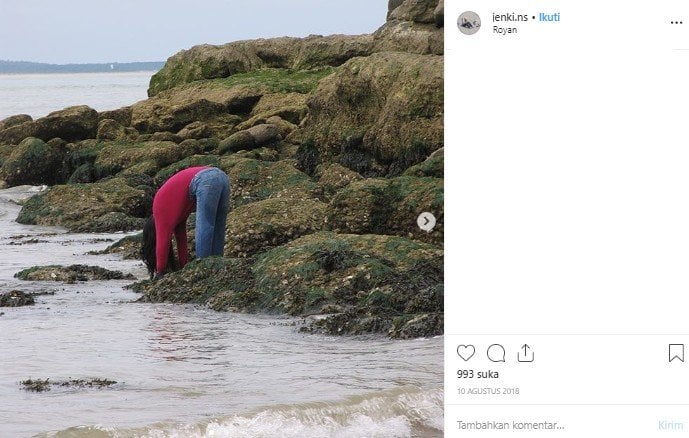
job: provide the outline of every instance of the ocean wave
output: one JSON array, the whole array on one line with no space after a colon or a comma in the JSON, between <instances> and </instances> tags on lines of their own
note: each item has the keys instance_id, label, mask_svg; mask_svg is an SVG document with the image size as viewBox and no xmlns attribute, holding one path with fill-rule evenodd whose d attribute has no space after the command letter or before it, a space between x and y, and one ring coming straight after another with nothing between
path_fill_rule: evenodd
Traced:
<instances>
[{"instance_id":1,"label":"ocean wave","mask_svg":"<svg viewBox=\"0 0 689 438\"><path fill-rule=\"evenodd\" d=\"M142 428L130 429L115 429L95 427L71 428L48 436L58 438L93 438L97 437L120 438L269 438L341 438L364 437L379 438L408 437L441 437L443 433L443 388L427 389L405 387L392 390L351 397L337 402L320 402L295 405L276 405L240 414L194 424L158 424Z\"/></svg>"}]
</instances>

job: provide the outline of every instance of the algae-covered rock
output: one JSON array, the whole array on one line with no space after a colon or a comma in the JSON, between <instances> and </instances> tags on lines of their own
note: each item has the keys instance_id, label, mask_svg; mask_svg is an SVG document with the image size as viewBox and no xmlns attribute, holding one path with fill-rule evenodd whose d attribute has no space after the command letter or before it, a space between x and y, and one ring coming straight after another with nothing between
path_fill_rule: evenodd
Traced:
<instances>
[{"instance_id":1,"label":"algae-covered rock","mask_svg":"<svg viewBox=\"0 0 689 438\"><path fill-rule=\"evenodd\" d=\"M20 291L16 290L0 294L0 307L17 307L35 304L35 300L32 294L27 293Z\"/></svg>"},{"instance_id":2,"label":"algae-covered rock","mask_svg":"<svg viewBox=\"0 0 689 438\"><path fill-rule=\"evenodd\" d=\"M54 137L58 137L68 141L73 141L94 138L97 132L98 124L98 113L93 109L85 105L69 107L59 111L52 112L48 116L38 119L34 122L36 129L34 136L47 141Z\"/></svg>"},{"instance_id":3,"label":"algae-covered rock","mask_svg":"<svg viewBox=\"0 0 689 438\"><path fill-rule=\"evenodd\" d=\"M0 179L5 180L9 186L28 184L32 185L47 184L53 184L63 182L67 179L69 171L65 164L66 152L64 148L52 146L37 138L28 137L12 150L11 154L4 160L0 170Z\"/></svg>"},{"instance_id":4,"label":"algae-covered rock","mask_svg":"<svg viewBox=\"0 0 689 438\"><path fill-rule=\"evenodd\" d=\"M178 137L184 140L191 139L200 139L207 138L212 136L216 133L207 123L199 121L195 121L187 125L183 128L177 133Z\"/></svg>"},{"instance_id":5,"label":"algae-covered rock","mask_svg":"<svg viewBox=\"0 0 689 438\"><path fill-rule=\"evenodd\" d=\"M152 134L149 140L150 141L165 142L169 142L180 143L184 140L180 136L174 133L166 131L156 132Z\"/></svg>"},{"instance_id":6,"label":"algae-covered rock","mask_svg":"<svg viewBox=\"0 0 689 438\"><path fill-rule=\"evenodd\" d=\"M11 124L0 131L0 144L18 144L28 137L36 137L36 126L34 121L28 120L15 124Z\"/></svg>"},{"instance_id":7,"label":"algae-covered rock","mask_svg":"<svg viewBox=\"0 0 689 438\"><path fill-rule=\"evenodd\" d=\"M434 21L437 27L443 27L444 25L444 0L439 0L439 1L434 10Z\"/></svg>"},{"instance_id":8,"label":"algae-covered rock","mask_svg":"<svg viewBox=\"0 0 689 438\"><path fill-rule=\"evenodd\" d=\"M233 154L229 157L226 156L221 158L221 162L225 163L225 166L231 167L230 163L237 162L242 159L250 159L262 161L274 162L279 160L279 153L275 149L264 147L255 149L239 151Z\"/></svg>"},{"instance_id":9,"label":"algae-covered rock","mask_svg":"<svg viewBox=\"0 0 689 438\"><path fill-rule=\"evenodd\" d=\"M438 0L406 0L402 1L397 1L389 3L389 9L387 17L388 21L394 20L415 22L420 23L431 23L435 24L435 11L439 2Z\"/></svg>"},{"instance_id":10,"label":"algae-covered rock","mask_svg":"<svg viewBox=\"0 0 689 438\"><path fill-rule=\"evenodd\" d=\"M106 140L114 140L127 139L132 140L139 136L136 131L131 131L132 128L126 128L114 119L101 119L98 125L96 137L97 139Z\"/></svg>"},{"instance_id":11,"label":"algae-covered rock","mask_svg":"<svg viewBox=\"0 0 689 438\"><path fill-rule=\"evenodd\" d=\"M248 114L263 93L260 89L240 86L236 87L229 87L219 82L199 82L170 90L133 105L132 126L141 132L150 133L164 131L177 132L193 122L206 121L225 115L234 114Z\"/></svg>"},{"instance_id":12,"label":"algae-covered rock","mask_svg":"<svg viewBox=\"0 0 689 438\"><path fill-rule=\"evenodd\" d=\"M132 115L132 110L131 106L127 106L119 109L100 112L98 115L99 122L106 119L110 119L115 121L119 124L125 127L130 127L131 123Z\"/></svg>"},{"instance_id":13,"label":"algae-covered rock","mask_svg":"<svg viewBox=\"0 0 689 438\"><path fill-rule=\"evenodd\" d=\"M400 339L407 339L432 336L443 333L444 321L444 312L433 312L431 313L425 313L397 318L393 322L393 326L389 332L389 337Z\"/></svg>"},{"instance_id":14,"label":"algae-covered rock","mask_svg":"<svg viewBox=\"0 0 689 438\"><path fill-rule=\"evenodd\" d=\"M154 177L155 185L159 187L169 178L176 173L186 168L200 166L211 166L218 167L219 163L218 155L192 155L168 166L160 170Z\"/></svg>"},{"instance_id":15,"label":"algae-covered rock","mask_svg":"<svg viewBox=\"0 0 689 438\"><path fill-rule=\"evenodd\" d=\"M444 55L444 33L442 28L432 24L419 24L407 21L392 21L378 29L374 34L376 52L392 52L396 51L419 54Z\"/></svg>"},{"instance_id":16,"label":"algae-covered rock","mask_svg":"<svg viewBox=\"0 0 689 438\"><path fill-rule=\"evenodd\" d=\"M17 115L11 116L0 121L0 131L27 122L33 121L32 116L25 114L21 114Z\"/></svg>"},{"instance_id":17,"label":"algae-covered rock","mask_svg":"<svg viewBox=\"0 0 689 438\"><path fill-rule=\"evenodd\" d=\"M87 224L81 227L76 228L75 231L101 232L122 231L130 231L143 228L144 222L144 218L134 217L130 216L122 212L109 212L95 218Z\"/></svg>"},{"instance_id":18,"label":"algae-covered rock","mask_svg":"<svg viewBox=\"0 0 689 438\"><path fill-rule=\"evenodd\" d=\"M266 199L241 206L231 211L227 220L227 234L225 250L226 255L234 257L246 257L280 245L304 235L319 231L323 228L327 205L315 200L304 200L296 203L290 199Z\"/></svg>"},{"instance_id":19,"label":"algae-covered rock","mask_svg":"<svg viewBox=\"0 0 689 438\"><path fill-rule=\"evenodd\" d=\"M308 176L294 167L290 162L285 160L274 162L263 161L249 158L241 158L234 156L239 154L221 157L219 165L230 177L233 203L237 206L269 198L300 199L309 199L314 197L316 185Z\"/></svg>"},{"instance_id":20,"label":"algae-covered rock","mask_svg":"<svg viewBox=\"0 0 689 438\"><path fill-rule=\"evenodd\" d=\"M237 128L241 130L262 123L272 123L267 120L276 116L294 125L299 125L309 111L306 103L308 94L303 93L291 92L289 93L272 93L263 95L252 110L251 117L246 121L241 123ZM331 72L328 69L326 73Z\"/></svg>"},{"instance_id":21,"label":"algae-covered rock","mask_svg":"<svg viewBox=\"0 0 689 438\"><path fill-rule=\"evenodd\" d=\"M154 282L148 281L138 282L131 286L133 290L143 293L143 301L153 302L197 303L204 304L217 295L232 296L240 302L243 295L253 296L253 275L250 268L250 260L219 257L208 257L206 258L192 261L179 271L168 273L161 279Z\"/></svg>"},{"instance_id":22,"label":"algae-covered rock","mask_svg":"<svg viewBox=\"0 0 689 438\"><path fill-rule=\"evenodd\" d=\"M34 392L42 392L49 391L53 388L69 388L70 390L79 389L103 389L119 383L117 381L101 378L75 379L56 381L52 381L49 379L35 379L31 378L19 382L23 390Z\"/></svg>"},{"instance_id":23,"label":"algae-covered rock","mask_svg":"<svg viewBox=\"0 0 689 438\"><path fill-rule=\"evenodd\" d=\"M79 184L57 185L52 187L46 191L30 198L25 202L18 216L17 221L22 224L45 225L54 225L66 227L71 231L127 231L138 228L129 226L124 229L120 227L124 224L121 214L114 218L108 213L118 213L135 218L142 218L147 216L152 197L152 188L121 177L103 180L93 184ZM109 219L118 219L115 223L108 222ZM129 225L140 224L136 221L132 221ZM112 224L110 228L105 227L108 223Z\"/></svg>"},{"instance_id":24,"label":"algae-covered rock","mask_svg":"<svg viewBox=\"0 0 689 438\"><path fill-rule=\"evenodd\" d=\"M400 235L428 242L442 243L444 232L444 218L443 179L435 178L421 178L405 176L391 179L368 179L351 183L335 195L329 204L328 213L328 223L331 229L338 232L363 234L368 233ZM436 218L436 227L430 232L422 231L417 224L417 217L423 212L432 212Z\"/></svg>"},{"instance_id":25,"label":"algae-covered rock","mask_svg":"<svg viewBox=\"0 0 689 438\"><path fill-rule=\"evenodd\" d=\"M256 290L262 293L255 305L281 310L294 315L317 313L338 308L344 311L318 321L314 327L335 334L357 334L369 332L389 332L396 323L417 313L443 313L443 251L433 246L394 236L364 235L344 235L322 232L306 236L257 256L253 269L256 280ZM421 334L425 336L443 333L441 327L434 327L435 331Z\"/></svg>"},{"instance_id":26,"label":"algae-covered rock","mask_svg":"<svg viewBox=\"0 0 689 438\"><path fill-rule=\"evenodd\" d=\"M133 275L129 274L124 274L120 271L113 271L97 266L78 265L64 266L55 265L45 266L38 266L22 270L15 275L18 279L32 281L54 281L72 283L79 281L106 280L134 279Z\"/></svg>"},{"instance_id":27,"label":"algae-covered rock","mask_svg":"<svg viewBox=\"0 0 689 438\"><path fill-rule=\"evenodd\" d=\"M308 102L310 113L299 134L303 139L311 138L331 157L347 153L349 149L355 148L384 163L397 166L399 172L425 159L429 154L443 146L443 57L434 55L420 55L396 52L387 52L350 60L335 73L323 79Z\"/></svg>"},{"instance_id":28,"label":"algae-covered rock","mask_svg":"<svg viewBox=\"0 0 689 438\"><path fill-rule=\"evenodd\" d=\"M285 138L292 132L298 128L298 126L288 121L283 119L279 115L268 117L265 121L265 123L275 125L278 129L282 137Z\"/></svg>"},{"instance_id":29,"label":"algae-covered rock","mask_svg":"<svg viewBox=\"0 0 689 438\"><path fill-rule=\"evenodd\" d=\"M103 250L90 252L92 254L98 255L103 254L119 254L124 260L141 260L142 233L127 236L113 243Z\"/></svg>"},{"instance_id":30,"label":"algae-covered rock","mask_svg":"<svg viewBox=\"0 0 689 438\"><path fill-rule=\"evenodd\" d=\"M108 169L113 173L129 168L135 165L144 167L139 169L138 173L153 173L192 154L197 151L190 150L185 146L169 141L148 141L141 143L137 143L122 141L105 143L102 147L95 161L95 165Z\"/></svg>"},{"instance_id":31,"label":"algae-covered rock","mask_svg":"<svg viewBox=\"0 0 689 438\"><path fill-rule=\"evenodd\" d=\"M205 79L226 78L235 75L270 68L297 70L310 70L330 66L338 66L355 56L366 56L371 53L374 41L371 35L350 36L346 35L332 35L330 36L311 36L304 38L285 37L234 42L220 46L206 45L195 46L190 49L181 51L168 59L164 67L152 77L148 92L149 96L155 96L164 91L183 84Z\"/></svg>"},{"instance_id":32,"label":"algae-covered rock","mask_svg":"<svg viewBox=\"0 0 689 438\"><path fill-rule=\"evenodd\" d=\"M329 314L315 321L307 330L337 334L386 333L391 337L430 336L442 333L443 293L443 251L431 245L393 236L367 235L340 235L328 232L316 232L250 258L212 257L193 261L179 271L170 273L156 282L144 281L134 284L131 288L144 294L143 301L166 301L205 304L216 310L260 312L284 312L294 315Z\"/></svg>"},{"instance_id":33,"label":"algae-covered rock","mask_svg":"<svg viewBox=\"0 0 689 438\"><path fill-rule=\"evenodd\" d=\"M443 1L433 0L395 0L389 2L388 9L387 22L374 33L375 44L374 48L375 52L394 51L400 51L419 54L429 54L442 55L444 51L443 31L444 21L444 8Z\"/></svg>"},{"instance_id":34,"label":"algae-covered rock","mask_svg":"<svg viewBox=\"0 0 689 438\"><path fill-rule=\"evenodd\" d=\"M220 154L232 153L241 150L250 150L256 147L254 138L246 129L235 133L224 139L219 143L218 150Z\"/></svg>"},{"instance_id":35,"label":"algae-covered rock","mask_svg":"<svg viewBox=\"0 0 689 438\"><path fill-rule=\"evenodd\" d=\"M53 138L58 137L67 141L75 141L95 137L98 125L98 113L90 107L83 105L70 107L51 113L47 116L33 121L22 116L11 120L10 123L6 123L4 128L0 128L0 143L17 144L29 137L35 137L47 141Z\"/></svg>"},{"instance_id":36,"label":"algae-covered rock","mask_svg":"<svg viewBox=\"0 0 689 438\"><path fill-rule=\"evenodd\" d=\"M361 175L337 163L321 164L317 168L315 174L318 179L317 185L319 190L319 195L323 198L327 200L331 199L334 194L355 181L359 181L363 179Z\"/></svg>"},{"instance_id":37,"label":"algae-covered rock","mask_svg":"<svg viewBox=\"0 0 689 438\"><path fill-rule=\"evenodd\" d=\"M218 149L220 154L225 154L229 152L236 152L242 150L249 150L274 143L281 140L280 132L277 126L270 124L259 124L247 129L237 132L220 142Z\"/></svg>"},{"instance_id":38,"label":"algae-covered rock","mask_svg":"<svg viewBox=\"0 0 689 438\"><path fill-rule=\"evenodd\" d=\"M69 183L88 183L93 182L111 175L116 169L108 169L94 163L97 158L100 151L106 143L99 140L92 139L74 143L67 144L67 156L66 160L69 168L73 170L68 180Z\"/></svg>"},{"instance_id":39,"label":"algae-covered rock","mask_svg":"<svg viewBox=\"0 0 689 438\"><path fill-rule=\"evenodd\" d=\"M404 175L408 176L444 178L444 147L432 153L427 159L420 163L411 167L404 171Z\"/></svg>"}]
</instances>

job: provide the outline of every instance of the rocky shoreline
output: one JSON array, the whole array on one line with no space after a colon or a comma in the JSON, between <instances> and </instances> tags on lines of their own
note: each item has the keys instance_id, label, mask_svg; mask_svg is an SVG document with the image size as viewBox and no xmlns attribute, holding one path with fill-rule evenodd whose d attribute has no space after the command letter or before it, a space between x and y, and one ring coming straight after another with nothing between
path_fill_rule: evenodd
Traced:
<instances>
[{"instance_id":1,"label":"rocky shoreline","mask_svg":"<svg viewBox=\"0 0 689 438\"><path fill-rule=\"evenodd\" d=\"M397 339L441 334L443 330L443 158L443 4L437 0L390 0L387 22L373 34L354 36L317 36L240 41L220 46L197 46L174 55L151 80L148 99L118 110L99 112L85 106L71 107L36 120L22 114L0 121L0 188L25 184L51 186L47 190L25 201L17 220L24 224L60 225L74 232L138 231L150 210L155 190L176 171L195 165L215 165L231 175L233 208L228 218L226 256L196 261L155 283L143 281L131 286L143 294L143 301L195 302L222 311L289 313L310 319L305 331L339 334L384 333ZM417 228L416 216L428 210L438 218L436 228L430 234ZM140 240L131 237L109 249L135 258ZM80 280L83 270L66 278Z\"/></svg>"}]
</instances>

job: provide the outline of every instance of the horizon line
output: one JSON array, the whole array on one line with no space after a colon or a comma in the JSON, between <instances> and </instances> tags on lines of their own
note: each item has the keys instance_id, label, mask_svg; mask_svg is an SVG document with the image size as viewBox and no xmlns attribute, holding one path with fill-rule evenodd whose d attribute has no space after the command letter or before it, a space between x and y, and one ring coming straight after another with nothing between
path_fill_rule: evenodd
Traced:
<instances>
[{"instance_id":1,"label":"horizon line","mask_svg":"<svg viewBox=\"0 0 689 438\"><path fill-rule=\"evenodd\" d=\"M100 61L78 62L57 63L36 61L17 60L1 59L0 58L0 62L17 63L39 64L43 65L60 66L80 65L101 64L111 64L115 65L120 64L127 64L150 63L165 63L167 60L145 61Z\"/></svg>"}]
</instances>

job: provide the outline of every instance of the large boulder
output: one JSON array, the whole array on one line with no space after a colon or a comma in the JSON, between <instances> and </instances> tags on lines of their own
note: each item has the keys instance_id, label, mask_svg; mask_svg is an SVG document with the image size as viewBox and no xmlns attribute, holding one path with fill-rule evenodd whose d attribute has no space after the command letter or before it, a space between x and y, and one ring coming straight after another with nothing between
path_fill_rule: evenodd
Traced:
<instances>
[{"instance_id":1,"label":"large boulder","mask_svg":"<svg viewBox=\"0 0 689 438\"><path fill-rule=\"evenodd\" d=\"M92 138L96 136L99 121L97 111L85 105L64 108L63 110L52 112L47 116L36 120L34 136L42 139L46 141L56 137L60 138L67 141L74 141Z\"/></svg>"},{"instance_id":2,"label":"large boulder","mask_svg":"<svg viewBox=\"0 0 689 438\"><path fill-rule=\"evenodd\" d=\"M35 305L35 300L32 294L23 292L23 291L14 290L9 292L4 293L0 293L0 307L17 307L31 305Z\"/></svg>"},{"instance_id":3,"label":"large boulder","mask_svg":"<svg viewBox=\"0 0 689 438\"><path fill-rule=\"evenodd\" d=\"M143 219L149 212L153 194L151 187L143 184L136 178L113 178L90 184L78 184L56 185L44 192L29 198L24 204L16 221L23 224L62 226L74 232L88 232L95 231L102 232L127 231L139 228L143 225ZM112 213L120 213L113 216Z\"/></svg>"},{"instance_id":4,"label":"large boulder","mask_svg":"<svg viewBox=\"0 0 689 438\"><path fill-rule=\"evenodd\" d=\"M15 274L15 277L22 280L35 281L51 281L71 283L78 281L109 280L120 280L124 279L133 280L135 277L131 274L125 274L120 271L112 271L98 266L76 265L64 266L52 265L46 266L37 266L25 269Z\"/></svg>"},{"instance_id":5,"label":"large boulder","mask_svg":"<svg viewBox=\"0 0 689 438\"><path fill-rule=\"evenodd\" d=\"M13 186L26 184L35 185L46 184L50 185L66 181L69 171L65 164L66 150L58 145L48 144L37 138L30 137L25 139L13 149L10 155L4 160L0 170L0 179L4 180L8 185Z\"/></svg>"},{"instance_id":6,"label":"large boulder","mask_svg":"<svg viewBox=\"0 0 689 438\"><path fill-rule=\"evenodd\" d=\"M138 137L138 132L132 128L127 128L121 125L120 123L113 119L103 119L99 121L96 137L97 139L106 140L122 140L127 139L132 140Z\"/></svg>"},{"instance_id":7,"label":"large boulder","mask_svg":"<svg viewBox=\"0 0 689 438\"><path fill-rule=\"evenodd\" d=\"M267 68L281 68L295 70L305 70L328 66L337 66L354 57L370 55L373 45L373 35L352 36L346 35L332 35L330 36L311 36L304 38L284 37L280 38L239 41L219 46L209 45L196 46L178 53L168 59L164 67L151 78L148 94L154 96L165 90L187 83L204 79L224 78L240 73L245 73Z\"/></svg>"},{"instance_id":8,"label":"large boulder","mask_svg":"<svg viewBox=\"0 0 689 438\"><path fill-rule=\"evenodd\" d=\"M403 175L421 177L429 177L444 178L444 147L432 153L426 160L405 170Z\"/></svg>"},{"instance_id":9,"label":"large boulder","mask_svg":"<svg viewBox=\"0 0 689 438\"><path fill-rule=\"evenodd\" d=\"M193 261L179 271L170 273L157 282L143 281L133 285L133 289L144 293L144 301L192 302L206 305L217 310L260 312L283 312L296 315L326 314L302 329L336 334L385 333L392 337L413 337L438 335L443 333L443 250L431 245L393 236L365 235L342 235L318 231L249 258L211 257Z\"/></svg>"},{"instance_id":10,"label":"large boulder","mask_svg":"<svg viewBox=\"0 0 689 438\"><path fill-rule=\"evenodd\" d=\"M274 162L269 162L248 158L238 158L231 155L220 159L219 167L228 173L230 177L233 204L237 206L266 199L275 198L298 200L312 199L316 191L316 185L309 176L295 168L293 164L286 160Z\"/></svg>"},{"instance_id":11,"label":"large boulder","mask_svg":"<svg viewBox=\"0 0 689 438\"><path fill-rule=\"evenodd\" d=\"M444 27L444 0L439 0L438 4L434 10L434 17L435 23L437 27Z\"/></svg>"},{"instance_id":12,"label":"large boulder","mask_svg":"<svg viewBox=\"0 0 689 438\"><path fill-rule=\"evenodd\" d=\"M33 121L32 116L25 114L19 114L21 115L16 115L8 117L0 121L0 131L27 122Z\"/></svg>"},{"instance_id":13,"label":"large boulder","mask_svg":"<svg viewBox=\"0 0 689 438\"><path fill-rule=\"evenodd\" d=\"M318 179L317 185L319 190L319 195L328 201L333 195L353 182L362 180L364 178L361 175L337 163L320 164L316 170L316 176Z\"/></svg>"},{"instance_id":14,"label":"large boulder","mask_svg":"<svg viewBox=\"0 0 689 438\"><path fill-rule=\"evenodd\" d=\"M400 51L419 54L427 54L444 55L443 13L444 7L443 1L433 0L389 0L387 22L374 33L375 44L374 48L375 52L394 51Z\"/></svg>"},{"instance_id":15,"label":"large boulder","mask_svg":"<svg viewBox=\"0 0 689 438\"><path fill-rule=\"evenodd\" d=\"M398 51L419 54L425 54L444 55L444 33L443 29L431 24L420 24L407 21L393 21L379 28L374 34L376 52Z\"/></svg>"},{"instance_id":16,"label":"large boulder","mask_svg":"<svg viewBox=\"0 0 689 438\"><path fill-rule=\"evenodd\" d=\"M169 178L176 173L186 168L200 166L211 166L218 167L219 163L218 157L215 155L201 155L197 154L185 158L170 165L162 169L155 175L154 180L156 186L159 187Z\"/></svg>"},{"instance_id":17,"label":"large boulder","mask_svg":"<svg viewBox=\"0 0 689 438\"><path fill-rule=\"evenodd\" d=\"M168 141L149 141L140 143L118 142L110 142L105 144L101 149L95 162L95 165L108 170L113 174L121 170L136 167L140 169L145 168L146 172L138 172L152 175L161 169L184 158L197 152L183 145Z\"/></svg>"},{"instance_id":18,"label":"large boulder","mask_svg":"<svg viewBox=\"0 0 689 438\"><path fill-rule=\"evenodd\" d=\"M219 153L224 154L230 152L236 152L242 150L249 150L263 146L272 144L281 140L280 130L277 125L269 124L259 124L248 129L237 132L220 142L219 147Z\"/></svg>"},{"instance_id":19,"label":"large boulder","mask_svg":"<svg viewBox=\"0 0 689 438\"><path fill-rule=\"evenodd\" d=\"M132 106L128 106L119 109L103 111L98 114L99 122L103 120L108 119L114 120L121 125L128 128L131 124L132 114Z\"/></svg>"},{"instance_id":20,"label":"large boulder","mask_svg":"<svg viewBox=\"0 0 689 438\"><path fill-rule=\"evenodd\" d=\"M16 123L12 122L7 125L4 129L0 129L0 144L18 144L23 140L29 137L36 137L36 124L31 120L24 119L25 121Z\"/></svg>"},{"instance_id":21,"label":"large boulder","mask_svg":"<svg viewBox=\"0 0 689 438\"><path fill-rule=\"evenodd\" d=\"M255 103L259 100L263 93L260 89L245 87L228 87L220 83L203 82L189 85L161 93L153 97L134 104L132 108L132 126L141 132L148 133L163 131L177 132L184 128L192 122L212 120L218 117L234 114L246 114L250 113Z\"/></svg>"},{"instance_id":22,"label":"large boulder","mask_svg":"<svg viewBox=\"0 0 689 438\"><path fill-rule=\"evenodd\" d=\"M292 92L290 93L272 93L263 95L253 109L250 118L236 127L239 129L245 129L260 123L264 123L272 117L278 116L282 119L295 125L299 125L309 111L306 103L308 95L303 93Z\"/></svg>"},{"instance_id":23,"label":"large boulder","mask_svg":"<svg viewBox=\"0 0 689 438\"><path fill-rule=\"evenodd\" d=\"M87 105L70 107L50 113L48 116L32 121L25 117L14 120L12 124L0 130L0 142L11 143L18 143L26 137L36 137L46 141L57 137L67 141L75 141L95 137L98 126L98 113Z\"/></svg>"},{"instance_id":24,"label":"large boulder","mask_svg":"<svg viewBox=\"0 0 689 438\"><path fill-rule=\"evenodd\" d=\"M261 146L275 142L281 140L280 132L277 126L270 124L260 124L252 127L247 130L253 138L256 145Z\"/></svg>"},{"instance_id":25,"label":"large boulder","mask_svg":"<svg viewBox=\"0 0 689 438\"><path fill-rule=\"evenodd\" d=\"M205 304L215 297L222 294L233 295L239 302L243 296L254 298L254 283L250 260L221 257L208 257L201 259L196 259L187 264L182 270L166 274L163 278L155 282L144 281L132 285L132 289L143 294L142 300L148 302L164 302Z\"/></svg>"},{"instance_id":26,"label":"large boulder","mask_svg":"<svg viewBox=\"0 0 689 438\"><path fill-rule=\"evenodd\" d=\"M353 182L337 193L332 199L329 205L327 218L330 229L337 232L363 234L369 233L398 235L442 245L444 233L444 200L443 179L426 177L422 178L404 176L391 179L369 179ZM436 218L436 227L430 232L425 232L417 226L417 217L424 212L432 212Z\"/></svg>"},{"instance_id":27,"label":"large boulder","mask_svg":"<svg viewBox=\"0 0 689 438\"><path fill-rule=\"evenodd\" d=\"M334 74L323 79L308 102L310 113L301 130L287 140L299 142L310 138L329 156L344 155L359 151L395 169L398 173L410 166L424 160L429 154L443 146L443 56L421 55L397 52L386 52L350 60Z\"/></svg>"},{"instance_id":28,"label":"large boulder","mask_svg":"<svg viewBox=\"0 0 689 438\"><path fill-rule=\"evenodd\" d=\"M443 251L431 245L391 236L338 234L321 232L306 236L257 256L253 269L257 291L261 291L253 304L257 308L275 309L294 315L320 313L331 314L327 318L318 320L312 328L332 334L355 334L378 332L401 336L408 321L427 315L439 315L442 322L443 306ZM416 330L416 336L429 336L441 334L443 330L442 324L428 325L428 331ZM222 307L222 299L218 299L210 304Z\"/></svg>"},{"instance_id":29,"label":"large boulder","mask_svg":"<svg viewBox=\"0 0 689 438\"><path fill-rule=\"evenodd\" d=\"M324 221L327 205L315 200L305 200L298 202L288 199L266 199L241 206L231 211L227 220L227 236L225 250L225 255L233 257L247 257L285 243L304 235L319 231L323 228Z\"/></svg>"},{"instance_id":30,"label":"large boulder","mask_svg":"<svg viewBox=\"0 0 689 438\"><path fill-rule=\"evenodd\" d=\"M406 21L429 24L435 24L435 10L440 0L406 0L402 1L396 0L389 1L388 21L398 20L399 21Z\"/></svg>"}]
</instances>

